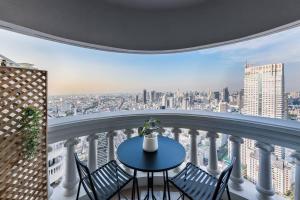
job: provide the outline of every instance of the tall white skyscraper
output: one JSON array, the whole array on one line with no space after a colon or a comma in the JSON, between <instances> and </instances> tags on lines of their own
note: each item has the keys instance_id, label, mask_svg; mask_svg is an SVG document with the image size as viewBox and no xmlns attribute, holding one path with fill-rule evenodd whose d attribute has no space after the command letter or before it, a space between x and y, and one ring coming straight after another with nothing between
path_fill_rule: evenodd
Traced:
<instances>
[{"instance_id":1,"label":"tall white skyscraper","mask_svg":"<svg viewBox=\"0 0 300 200\"><path fill-rule=\"evenodd\" d=\"M246 65L245 69L244 84L244 105L243 114L257 116L269 117L274 118L278 118L282 119L285 118L285 108L284 97L285 93L284 84L284 64L280 63L278 64L272 64L257 66Z\"/></svg>"},{"instance_id":2,"label":"tall white skyscraper","mask_svg":"<svg viewBox=\"0 0 300 200\"><path fill-rule=\"evenodd\" d=\"M241 112L246 115L258 116L283 119L286 118L285 90L284 79L284 64L281 63L277 64L271 64L258 66L246 65L245 67L244 82L244 106ZM291 183L290 177L291 169L283 159L285 154L285 149L276 145L272 163L273 184L276 192L280 194L284 194L290 189ZM243 145L242 143L241 159L244 166L247 179L255 183L257 182L258 155L258 153L255 147L255 141L246 138Z\"/></svg>"}]
</instances>

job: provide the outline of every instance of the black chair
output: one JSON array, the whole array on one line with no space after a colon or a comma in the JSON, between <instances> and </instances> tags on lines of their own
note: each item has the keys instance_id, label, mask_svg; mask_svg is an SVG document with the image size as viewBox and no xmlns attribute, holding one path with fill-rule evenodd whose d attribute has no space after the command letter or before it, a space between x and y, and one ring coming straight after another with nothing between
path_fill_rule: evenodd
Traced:
<instances>
[{"instance_id":1,"label":"black chair","mask_svg":"<svg viewBox=\"0 0 300 200\"><path fill-rule=\"evenodd\" d=\"M80 180L78 188L76 200L78 200L80 191L81 183L88 196L92 200L106 200L111 199L114 195L118 194L119 200L121 193L121 189L132 180L133 180L133 176L132 176L127 173L120 167L118 165L115 160L109 162L91 173L89 169L85 164L81 162L75 153L75 158Z\"/></svg>"},{"instance_id":2,"label":"black chair","mask_svg":"<svg viewBox=\"0 0 300 200\"><path fill-rule=\"evenodd\" d=\"M233 158L230 165L220 174L219 178L217 178L204 171L198 167L191 163L188 163L184 169L175 176L168 180L183 194L178 198L186 196L193 200L220 200L225 190L227 191L228 199L231 199L228 186L228 183L230 176L235 160L235 158Z\"/></svg>"}]
</instances>

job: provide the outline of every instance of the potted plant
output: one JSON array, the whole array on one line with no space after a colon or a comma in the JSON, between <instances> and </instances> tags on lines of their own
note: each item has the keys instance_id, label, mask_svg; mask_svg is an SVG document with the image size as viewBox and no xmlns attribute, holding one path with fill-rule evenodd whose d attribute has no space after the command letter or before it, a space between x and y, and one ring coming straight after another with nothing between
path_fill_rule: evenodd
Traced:
<instances>
[{"instance_id":1,"label":"potted plant","mask_svg":"<svg viewBox=\"0 0 300 200\"><path fill-rule=\"evenodd\" d=\"M144 136L143 145L143 150L147 152L154 152L158 150L158 135L161 131L160 122L159 120L154 118L150 118L150 119L145 121L143 126L138 128L138 132L140 136Z\"/></svg>"}]
</instances>

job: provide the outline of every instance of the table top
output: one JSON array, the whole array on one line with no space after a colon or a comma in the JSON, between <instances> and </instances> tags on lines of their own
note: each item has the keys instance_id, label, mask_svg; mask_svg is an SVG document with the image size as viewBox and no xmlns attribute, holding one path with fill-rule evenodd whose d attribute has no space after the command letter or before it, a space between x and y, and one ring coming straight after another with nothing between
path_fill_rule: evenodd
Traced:
<instances>
[{"instance_id":1,"label":"table top","mask_svg":"<svg viewBox=\"0 0 300 200\"><path fill-rule=\"evenodd\" d=\"M126 166L132 169L145 172L159 172L169 170L174 168L180 165L185 159L186 153L184 148L181 144L174 140L167 137L162 136L158 136L158 150L155 152L149 153L151 152L145 152L142 147L143 143L143 137L138 136L129 139L120 144L117 150L117 156L119 161Z\"/></svg>"}]
</instances>

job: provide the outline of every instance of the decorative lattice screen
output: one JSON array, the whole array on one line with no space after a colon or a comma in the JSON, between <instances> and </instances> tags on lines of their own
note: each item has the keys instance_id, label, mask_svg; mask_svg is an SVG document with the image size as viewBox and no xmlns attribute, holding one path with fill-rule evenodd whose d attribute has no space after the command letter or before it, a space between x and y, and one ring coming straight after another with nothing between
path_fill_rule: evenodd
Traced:
<instances>
[{"instance_id":1,"label":"decorative lattice screen","mask_svg":"<svg viewBox=\"0 0 300 200\"><path fill-rule=\"evenodd\" d=\"M0 200L8 200L20 199L24 200L39 199L47 200L47 130L47 72L38 70L7 67L0 67ZM29 105L34 106L40 110L43 115L41 123L40 144L38 148L38 152L35 158L31 160L25 160L23 154L22 139L19 122L22 109Z\"/></svg>"}]
</instances>

